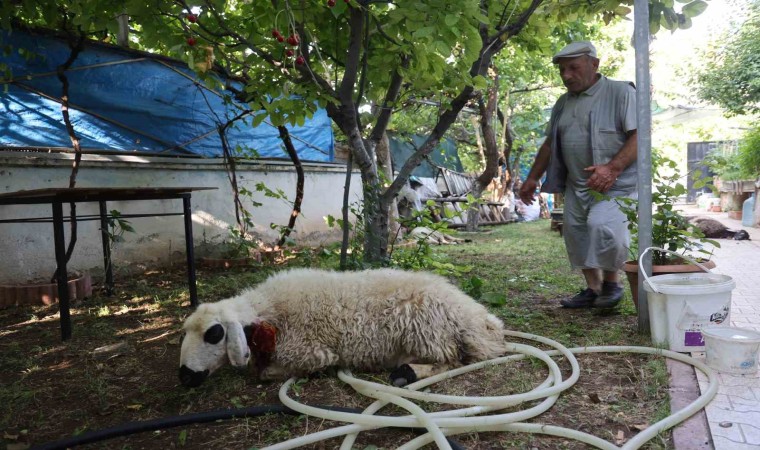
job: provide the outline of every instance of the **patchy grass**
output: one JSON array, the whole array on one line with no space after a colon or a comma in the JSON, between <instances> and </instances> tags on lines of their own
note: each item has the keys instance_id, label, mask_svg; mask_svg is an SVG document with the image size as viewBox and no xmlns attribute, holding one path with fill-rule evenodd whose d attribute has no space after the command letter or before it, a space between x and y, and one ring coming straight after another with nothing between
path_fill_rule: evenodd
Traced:
<instances>
[{"instance_id":1,"label":"patchy grass","mask_svg":"<svg viewBox=\"0 0 760 450\"><path fill-rule=\"evenodd\" d=\"M178 384L179 334L182 321L190 312L184 267L117 277L117 294L111 298L100 294L72 306L73 339L61 343L57 307L29 307L0 310L0 406L0 442L18 449L128 422L227 408L277 404L278 383L260 383L253 375L225 367L200 388L186 389ZM547 336L570 347L598 345L649 345L648 337L638 333L635 311L628 297L616 314L601 314L592 310L562 310L557 301L582 289L582 278L569 270L562 241L546 221L489 228L478 234L459 233L471 243L435 248L429 256L455 283L485 299L492 294L507 301L488 304L489 308L506 322L507 328ZM581 377L577 385L562 394L555 406L532 422L553 424L582 430L620 444L647 425L668 416L668 375L663 361L654 357L628 354L580 355ZM340 425L310 417L271 415L142 433L85 446L89 448L255 448ZM435 385L433 391L459 395L505 395L529 391L547 376L542 362L531 358L481 370ZM284 265L225 271L198 270L198 290L201 301L216 301L262 281L273 272L289 266L336 267L337 256L334 249L304 250ZM586 448L584 444L546 436L509 433L469 433L456 438L466 449L516 448L569 449ZM297 382L297 396L306 403L364 408L371 402L355 393L335 377L325 374ZM380 430L361 434L354 448L394 448L415 436L410 431ZM120 352L102 357L93 352L96 348L123 342ZM671 439L667 433L648 444L648 448L669 448ZM333 439L310 448L338 448L341 439ZM359 375L383 383L388 373ZM437 404L423 404L431 411L447 408ZM569 363L559 363L564 375L569 376ZM387 408L385 414L403 414L398 408Z\"/></svg>"}]
</instances>

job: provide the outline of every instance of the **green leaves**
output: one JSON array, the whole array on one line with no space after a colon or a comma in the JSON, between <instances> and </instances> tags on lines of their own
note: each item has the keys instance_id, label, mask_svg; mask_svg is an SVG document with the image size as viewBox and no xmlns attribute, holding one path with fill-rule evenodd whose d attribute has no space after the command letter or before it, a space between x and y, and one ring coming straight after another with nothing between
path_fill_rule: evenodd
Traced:
<instances>
[{"instance_id":1,"label":"green leaves","mask_svg":"<svg viewBox=\"0 0 760 450\"><path fill-rule=\"evenodd\" d=\"M703 0L679 0L679 3L689 3L682 7L681 12L676 12L674 0L652 0L649 5L650 13L650 33L655 34L659 31L661 27L673 32L678 29L689 29L692 25L691 18L701 14L708 8L708 3Z\"/></svg>"},{"instance_id":2,"label":"green leaves","mask_svg":"<svg viewBox=\"0 0 760 450\"><path fill-rule=\"evenodd\" d=\"M480 300L492 306L503 306L507 303L507 299L506 294L498 292L487 292L483 294Z\"/></svg>"},{"instance_id":3,"label":"green leaves","mask_svg":"<svg viewBox=\"0 0 760 450\"><path fill-rule=\"evenodd\" d=\"M476 299L480 298L482 294L482 288L485 282L480 278L476 276L472 276L462 282L462 290L467 294L472 297Z\"/></svg>"},{"instance_id":4,"label":"green leaves","mask_svg":"<svg viewBox=\"0 0 760 450\"><path fill-rule=\"evenodd\" d=\"M708 6L707 2L700 0L696 0L686 5L682 8L682 12L686 17L691 18L699 15L705 11Z\"/></svg>"},{"instance_id":5,"label":"green leaves","mask_svg":"<svg viewBox=\"0 0 760 450\"><path fill-rule=\"evenodd\" d=\"M710 51L704 58L703 68L696 76L698 84L698 94L701 99L717 104L726 110L730 115L755 114L760 113L760 58L760 2L751 2L748 6L747 20L743 23L740 29L727 36L719 48Z\"/></svg>"},{"instance_id":6,"label":"green leaves","mask_svg":"<svg viewBox=\"0 0 760 450\"><path fill-rule=\"evenodd\" d=\"M436 31L436 28L432 26L428 26L420 28L413 32L413 36L416 38L421 38L425 37L430 36Z\"/></svg>"},{"instance_id":7,"label":"green leaves","mask_svg":"<svg viewBox=\"0 0 760 450\"><path fill-rule=\"evenodd\" d=\"M740 175L745 179L750 179L754 180L760 177L760 125L746 132L740 144L738 151L738 163Z\"/></svg>"},{"instance_id":8,"label":"green leaves","mask_svg":"<svg viewBox=\"0 0 760 450\"><path fill-rule=\"evenodd\" d=\"M178 443L180 447L184 447L186 444L188 433L189 432L185 429L184 429L180 431L178 438Z\"/></svg>"},{"instance_id":9,"label":"green leaves","mask_svg":"<svg viewBox=\"0 0 760 450\"><path fill-rule=\"evenodd\" d=\"M652 246L663 248L684 254L701 251L704 244L710 244L719 247L717 242L706 239L700 229L692 226L673 205L688 191L681 181L682 177L677 170L677 164L671 159L654 155L653 163L652 222ZM632 236L632 244L631 253L633 258L637 258L638 250L638 201L628 198L617 198L615 199L628 221ZM655 251L653 257L653 264L666 264L669 257L666 253Z\"/></svg>"},{"instance_id":10,"label":"green leaves","mask_svg":"<svg viewBox=\"0 0 760 450\"><path fill-rule=\"evenodd\" d=\"M472 78L472 84L475 88L476 89L481 90L485 90L487 87L487 82L486 78L480 75L478 75Z\"/></svg>"},{"instance_id":11,"label":"green leaves","mask_svg":"<svg viewBox=\"0 0 760 450\"><path fill-rule=\"evenodd\" d=\"M121 213L117 210L110 210L106 219L107 223L107 229L104 231L108 234L110 243L122 242L124 241L123 236L126 232L134 233L135 229L132 227L131 222L122 218Z\"/></svg>"},{"instance_id":12,"label":"green leaves","mask_svg":"<svg viewBox=\"0 0 760 450\"><path fill-rule=\"evenodd\" d=\"M679 15L679 19L678 28L681 29L689 29L692 25L692 21L690 17L687 17L683 15Z\"/></svg>"}]
</instances>

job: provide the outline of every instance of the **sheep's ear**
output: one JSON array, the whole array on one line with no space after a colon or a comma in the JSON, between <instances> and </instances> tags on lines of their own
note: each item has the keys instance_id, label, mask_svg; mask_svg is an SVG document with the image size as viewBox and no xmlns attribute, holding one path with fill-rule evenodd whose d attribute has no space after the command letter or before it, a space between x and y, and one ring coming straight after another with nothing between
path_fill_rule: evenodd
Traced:
<instances>
[{"instance_id":1,"label":"sheep's ear","mask_svg":"<svg viewBox=\"0 0 760 450\"><path fill-rule=\"evenodd\" d=\"M238 322L230 322L226 324L227 332L227 353L231 364L235 367L244 367L248 364L250 356L250 350L248 346L246 336L242 325Z\"/></svg>"}]
</instances>

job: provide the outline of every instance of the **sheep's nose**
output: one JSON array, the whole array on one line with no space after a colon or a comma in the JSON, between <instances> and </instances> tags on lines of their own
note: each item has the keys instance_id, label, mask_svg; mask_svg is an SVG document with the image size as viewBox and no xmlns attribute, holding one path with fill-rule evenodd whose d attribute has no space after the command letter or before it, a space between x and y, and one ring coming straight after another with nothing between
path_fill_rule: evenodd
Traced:
<instances>
[{"instance_id":1,"label":"sheep's nose","mask_svg":"<svg viewBox=\"0 0 760 450\"><path fill-rule=\"evenodd\" d=\"M196 387L203 383L203 382L209 374L209 370L199 371L197 372L190 369L184 365L182 365L179 370L179 377L182 384L187 387Z\"/></svg>"}]
</instances>

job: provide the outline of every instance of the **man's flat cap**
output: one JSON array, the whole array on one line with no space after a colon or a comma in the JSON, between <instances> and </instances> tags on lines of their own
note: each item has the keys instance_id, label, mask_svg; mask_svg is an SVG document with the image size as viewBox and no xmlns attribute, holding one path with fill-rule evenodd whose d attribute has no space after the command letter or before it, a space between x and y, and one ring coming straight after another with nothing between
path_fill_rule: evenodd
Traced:
<instances>
[{"instance_id":1,"label":"man's flat cap","mask_svg":"<svg viewBox=\"0 0 760 450\"><path fill-rule=\"evenodd\" d=\"M597 52L595 46L589 41L577 41L569 44L552 57L552 63L557 64L559 58L573 58L584 55L588 55L597 59Z\"/></svg>"}]
</instances>

